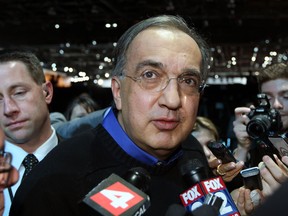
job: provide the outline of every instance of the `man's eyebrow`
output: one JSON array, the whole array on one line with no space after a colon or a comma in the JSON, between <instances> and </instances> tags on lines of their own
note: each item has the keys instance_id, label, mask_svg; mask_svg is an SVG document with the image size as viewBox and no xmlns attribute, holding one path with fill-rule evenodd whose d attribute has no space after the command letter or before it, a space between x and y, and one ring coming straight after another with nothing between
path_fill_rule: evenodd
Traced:
<instances>
[{"instance_id":1,"label":"man's eyebrow","mask_svg":"<svg viewBox=\"0 0 288 216\"><path fill-rule=\"evenodd\" d=\"M198 69L194 68L185 68L183 71L183 73L195 75L199 76L201 73Z\"/></svg>"},{"instance_id":2,"label":"man's eyebrow","mask_svg":"<svg viewBox=\"0 0 288 216\"><path fill-rule=\"evenodd\" d=\"M27 87L27 84L25 83L18 82L20 83L16 83L10 86L9 89L10 90L11 90L21 87Z\"/></svg>"},{"instance_id":3,"label":"man's eyebrow","mask_svg":"<svg viewBox=\"0 0 288 216\"><path fill-rule=\"evenodd\" d=\"M157 68L164 68L164 67L163 63L152 60L147 60L143 61L137 64L136 69L138 70L146 66L151 66ZM186 68L183 71L183 73L200 74L201 73L198 69L194 68Z\"/></svg>"},{"instance_id":4,"label":"man's eyebrow","mask_svg":"<svg viewBox=\"0 0 288 216\"><path fill-rule=\"evenodd\" d=\"M185 75L183 74L191 75L196 77L200 80L202 78L201 73L198 69L194 68L188 68L184 69L182 74Z\"/></svg>"},{"instance_id":5,"label":"man's eyebrow","mask_svg":"<svg viewBox=\"0 0 288 216\"><path fill-rule=\"evenodd\" d=\"M147 60L143 61L137 64L136 68L136 72L137 71L146 66L151 66L157 68L164 68L164 66L161 62L157 62L152 60Z\"/></svg>"},{"instance_id":6,"label":"man's eyebrow","mask_svg":"<svg viewBox=\"0 0 288 216\"><path fill-rule=\"evenodd\" d=\"M136 71L138 71L145 67L146 66L150 66L156 68L163 69L164 67L163 63L152 60L145 60L137 64L136 69ZM184 72L181 74L190 74L195 76L199 78L200 80L201 78L201 73L198 69L194 68L186 68L182 70Z\"/></svg>"},{"instance_id":7,"label":"man's eyebrow","mask_svg":"<svg viewBox=\"0 0 288 216\"><path fill-rule=\"evenodd\" d=\"M282 90L278 93L280 94L284 94L288 93L288 89L284 89L286 90Z\"/></svg>"},{"instance_id":8,"label":"man's eyebrow","mask_svg":"<svg viewBox=\"0 0 288 216\"><path fill-rule=\"evenodd\" d=\"M282 95L288 93L288 89L285 89L280 91L276 94L278 94ZM265 91L267 92L262 91L262 93L269 95L272 95L274 93L270 92Z\"/></svg>"}]
</instances>

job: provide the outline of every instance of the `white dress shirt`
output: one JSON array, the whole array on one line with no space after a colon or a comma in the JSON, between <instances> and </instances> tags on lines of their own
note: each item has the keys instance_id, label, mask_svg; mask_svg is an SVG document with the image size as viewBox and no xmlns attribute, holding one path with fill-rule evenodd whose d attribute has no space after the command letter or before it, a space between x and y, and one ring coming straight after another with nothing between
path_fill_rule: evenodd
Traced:
<instances>
[{"instance_id":1,"label":"white dress shirt","mask_svg":"<svg viewBox=\"0 0 288 216\"><path fill-rule=\"evenodd\" d=\"M13 194L13 196L15 195L16 191L21 183L22 179L25 169L23 165L22 166L22 162L28 153L21 148L5 140L5 150L6 152L10 152L12 155L12 164L19 172L19 179L17 183L11 187L11 190ZM48 140L41 145L33 154L35 155L39 162L58 144L58 139L56 135L55 128L51 127L53 132L52 133ZM8 216L9 214L10 209L11 205L11 199L14 198L10 196L9 191L10 190L6 189L4 191L4 201L5 207L4 211L3 216Z\"/></svg>"}]
</instances>

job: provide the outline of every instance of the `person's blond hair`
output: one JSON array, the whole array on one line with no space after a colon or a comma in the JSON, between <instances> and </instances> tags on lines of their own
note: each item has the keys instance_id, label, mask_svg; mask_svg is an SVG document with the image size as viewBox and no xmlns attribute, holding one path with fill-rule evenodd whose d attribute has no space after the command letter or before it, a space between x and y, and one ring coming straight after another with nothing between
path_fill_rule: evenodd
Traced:
<instances>
[{"instance_id":1,"label":"person's blond hair","mask_svg":"<svg viewBox=\"0 0 288 216\"><path fill-rule=\"evenodd\" d=\"M196 119L192 132L195 131L199 131L201 126L203 128L204 128L208 130L212 133L215 138L215 140L218 140L219 138L219 134L217 129L214 123L208 118L202 116L198 116Z\"/></svg>"}]
</instances>

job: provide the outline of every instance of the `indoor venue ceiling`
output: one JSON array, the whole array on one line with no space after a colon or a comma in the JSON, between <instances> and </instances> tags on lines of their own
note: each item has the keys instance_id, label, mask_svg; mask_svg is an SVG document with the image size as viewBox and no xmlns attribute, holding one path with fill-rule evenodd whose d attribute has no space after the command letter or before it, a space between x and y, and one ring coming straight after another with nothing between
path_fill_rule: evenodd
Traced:
<instances>
[{"instance_id":1,"label":"indoor venue ceiling","mask_svg":"<svg viewBox=\"0 0 288 216\"><path fill-rule=\"evenodd\" d=\"M31 0L1 0L0 17L0 49L24 48L34 50L43 63L44 67L50 70L55 70L71 76L79 76L79 72L85 72L90 80L98 79L111 71L112 49L121 34L132 25L141 19L160 14L175 14L183 16L187 21L189 25L194 27L206 38L211 48L213 59L211 67L212 74L224 76L244 76L258 70L272 62L287 61L288 45L287 25L288 21L288 0L282 0L156 0L51 0L47 1Z\"/></svg>"}]
</instances>

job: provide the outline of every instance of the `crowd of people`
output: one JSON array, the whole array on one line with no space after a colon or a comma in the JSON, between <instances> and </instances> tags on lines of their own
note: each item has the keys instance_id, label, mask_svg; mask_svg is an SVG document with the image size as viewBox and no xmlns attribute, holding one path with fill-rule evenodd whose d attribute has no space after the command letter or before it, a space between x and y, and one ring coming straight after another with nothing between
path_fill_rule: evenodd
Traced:
<instances>
[{"instance_id":1,"label":"crowd of people","mask_svg":"<svg viewBox=\"0 0 288 216\"><path fill-rule=\"evenodd\" d=\"M179 16L161 15L143 20L129 28L120 38L115 48L114 67L112 74L111 89L113 96L113 105L101 110L90 97L82 95L72 102L65 115L60 113L49 113L48 107L53 97L53 86L45 77L39 60L33 53L25 51L8 51L0 54L0 76L1 80L0 93L0 142L0 215L20 216L102 215L83 201L89 192L113 173L121 177L135 167L144 168L149 174L150 183L145 193L149 194L150 204L144 215L165 215L171 205L181 203L179 196L187 188L180 171L182 166L192 160L200 162L210 177L219 176L223 179L241 215L270 215L275 211L268 206L280 203L277 211L283 211L285 199L283 193L288 187L288 156L279 155L267 138L269 134L263 134L256 139L247 133L247 125L251 119L250 112L259 105L236 108L233 127L238 143L237 148L230 151L234 154L235 161L225 162L212 153L208 147L209 142L220 141L217 126L207 117L197 116L199 103L209 75L209 47L204 39ZM276 63L262 70L258 77L259 92L265 94L272 108L279 112L282 127L272 135L282 137L288 132L288 66L284 63ZM245 188L240 173L244 168L259 166L263 189L252 190Z\"/></svg>"}]
</instances>

